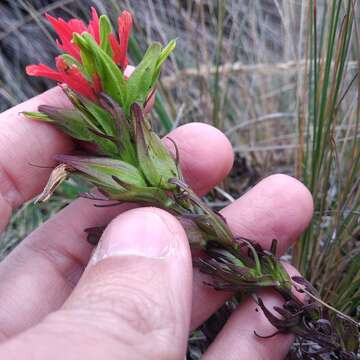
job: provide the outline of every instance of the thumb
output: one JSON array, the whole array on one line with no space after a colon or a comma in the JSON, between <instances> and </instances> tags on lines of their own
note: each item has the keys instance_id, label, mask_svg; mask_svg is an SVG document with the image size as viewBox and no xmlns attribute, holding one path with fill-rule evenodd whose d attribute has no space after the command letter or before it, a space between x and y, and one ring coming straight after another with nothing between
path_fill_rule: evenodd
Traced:
<instances>
[{"instance_id":1,"label":"thumb","mask_svg":"<svg viewBox=\"0 0 360 360\"><path fill-rule=\"evenodd\" d=\"M46 333L47 338L38 336L40 343L37 349L30 349L36 359L88 359L183 359L185 355L191 311L192 277L192 268L190 251L185 233L179 222L173 216L162 210L151 208L138 208L122 214L112 221L105 231L91 261L69 299L59 311L50 316L41 324L37 326L37 332ZM37 342L32 336L31 340L34 348Z\"/></svg>"},{"instance_id":2,"label":"thumb","mask_svg":"<svg viewBox=\"0 0 360 360\"><path fill-rule=\"evenodd\" d=\"M186 343L189 331L192 285L192 274L191 257L187 239L183 229L176 219L165 211L154 208L139 208L122 214L107 227L88 267L77 287L65 305L65 309L79 309L83 314L86 310L88 321L120 343L125 344L129 351L128 356L137 355L142 358L153 359L168 359L183 358L186 350Z\"/></svg>"}]
</instances>

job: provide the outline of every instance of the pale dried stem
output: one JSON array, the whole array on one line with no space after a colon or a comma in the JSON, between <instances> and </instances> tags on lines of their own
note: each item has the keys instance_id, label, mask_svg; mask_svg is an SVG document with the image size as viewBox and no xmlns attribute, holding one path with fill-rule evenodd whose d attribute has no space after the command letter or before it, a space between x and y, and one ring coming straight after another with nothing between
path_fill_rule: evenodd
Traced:
<instances>
[{"instance_id":1,"label":"pale dried stem","mask_svg":"<svg viewBox=\"0 0 360 360\"><path fill-rule=\"evenodd\" d=\"M299 66L305 68L306 60L299 61L291 61L273 64L269 63L248 64L244 64L240 62L228 63L218 67L218 72L223 76L230 74L249 74L254 73L266 75L270 75L287 71L295 71L299 70ZM207 65L203 65L198 68L187 68L180 71L174 76L166 76L162 78L163 87L171 88L176 85L180 78L181 79L192 77L206 77L215 75L217 70L215 66L210 67ZM348 69L353 70L358 68L358 61L350 61L348 64ZM326 61L323 58L322 61Z\"/></svg>"}]
</instances>

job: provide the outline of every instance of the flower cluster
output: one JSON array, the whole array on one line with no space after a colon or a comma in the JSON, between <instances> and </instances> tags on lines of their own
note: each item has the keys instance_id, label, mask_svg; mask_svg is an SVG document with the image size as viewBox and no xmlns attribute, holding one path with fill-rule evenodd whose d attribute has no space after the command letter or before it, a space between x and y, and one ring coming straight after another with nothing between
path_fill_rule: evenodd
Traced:
<instances>
[{"instance_id":1,"label":"flower cluster","mask_svg":"<svg viewBox=\"0 0 360 360\"><path fill-rule=\"evenodd\" d=\"M86 74L80 48L73 40L73 34L79 34L80 35L85 32L89 33L100 47L104 49L108 49L107 53L111 56L115 63L119 65L120 69L124 71L128 65L127 50L129 37L133 23L131 14L126 10L118 17L118 40L112 32L107 17L103 16L99 18L96 9L91 8L92 18L87 27L80 19L72 19L67 22L61 18L57 19L47 14L46 17L53 27L60 39L56 41L59 48L67 54L58 56L55 60L57 71L43 64L37 65L30 65L26 67L27 74L33 76L43 76L67 85L80 94L94 100L96 99L96 94L100 92L102 87L99 77L96 73L90 74Z\"/></svg>"},{"instance_id":2,"label":"flower cluster","mask_svg":"<svg viewBox=\"0 0 360 360\"><path fill-rule=\"evenodd\" d=\"M92 101L97 102L100 94L104 92L116 100L128 115L132 103L139 102L144 104L152 93L159 74L161 65L175 47L175 41L171 41L165 49L158 43L154 43L150 46L143 59L129 79L125 71L128 65L127 49L133 22L132 14L124 10L118 18L118 34L115 35L109 18L105 15L98 16L96 9L92 8L92 18L87 26L80 19L73 19L66 21L60 18L57 19L47 14L46 17L58 35L57 45L64 53L55 58L56 70L44 64L26 66L27 75L46 77L66 85L78 94Z\"/></svg>"},{"instance_id":3,"label":"flower cluster","mask_svg":"<svg viewBox=\"0 0 360 360\"><path fill-rule=\"evenodd\" d=\"M60 82L65 93L73 104L73 108L61 108L45 105L39 106L39 112L24 113L27 117L51 123L75 139L92 144L92 152L81 156L57 156L56 160L61 163L53 172L48 184L38 200L46 201L57 186L69 176L76 175L84 178L99 189L108 199L126 201L149 202L165 207L176 207L175 199L167 191L176 187L168 180L181 177L176 163L158 137L151 129L150 123L144 118L149 97L153 94L161 65L175 47L175 41L171 41L165 49L158 43L151 44L141 61L128 78L125 73L128 64L127 47L133 22L131 14L127 11L122 12L118 19L118 38L114 33L109 18L104 15L98 16L96 10L92 7L92 17L87 27L80 19L72 19L68 22L46 15L59 37L57 44L64 53L56 58L56 71L43 64L27 66L26 70L29 75L44 76Z\"/></svg>"}]
</instances>

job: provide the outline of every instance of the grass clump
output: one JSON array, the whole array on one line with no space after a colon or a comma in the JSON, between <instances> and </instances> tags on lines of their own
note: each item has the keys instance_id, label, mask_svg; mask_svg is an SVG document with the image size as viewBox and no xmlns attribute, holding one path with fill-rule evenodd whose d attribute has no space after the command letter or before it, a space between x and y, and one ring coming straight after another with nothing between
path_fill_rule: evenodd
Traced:
<instances>
[{"instance_id":1,"label":"grass clump","mask_svg":"<svg viewBox=\"0 0 360 360\"><path fill-rule=\"evenodd\" d=\"M318 8L316 2L310 1L308 7L309 21L307 27L307 55L304 90L299 98L299 141L297 174L309 188L314 197L315 211L313 222L294 248L292 262L318 288L323 299L334 305L338 309L354 316L358 316L360 275L359 248L358 244L359 234L360 189L359 185L360 163L360 149L359 134L360 114L358 64L360 58L359 47L358 8L356 2L349 0L324 3L322 8ZM357 64L354 69L350 64Z\"/></svg>"}]
</instances>

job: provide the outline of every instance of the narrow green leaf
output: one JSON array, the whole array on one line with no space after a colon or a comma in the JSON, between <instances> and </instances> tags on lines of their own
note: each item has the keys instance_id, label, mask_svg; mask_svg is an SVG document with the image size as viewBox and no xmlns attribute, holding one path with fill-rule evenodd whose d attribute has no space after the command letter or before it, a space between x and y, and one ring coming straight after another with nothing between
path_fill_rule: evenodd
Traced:
<instances>
[{"instance_id":1,"label":"narrow green leaf","mask_svg":"<svg viewBox=\"0 0 360 360\"><path fill-rule=\"evenodd\" d=\"M114 99L115 99L122 107L126 98L126 82L123 74L119 68L114 62L112 58L98 45L89 33L84 33L81 35L74 36L74 40L84 53L89 54L94 65L94 70L100 77L104 92L109 95Z\"/></svg>"},{"instance_id":2,"label":"narrow green leaf","mask_svg":"<svg viewBox=\"0 0 360 360\"><path fill-rule=\"evenodd\" d=\"M41 112L21 112L21 114L30 119L33 120L41 121L46 122L51 122L49 123L55 122L45 114Z\"/></svg>"},{"instance_id":3,"label":"narrow green leaf","mask_svg":"<svg viewBox=\"0 0 360 360\"><path fill-rule=\"evenodd\" d=\"M96 144L97 148L96 149L96 153L101 155L113 157L119 157L119 152L115 142L104 138L100 135L92 134L92 141Z\"/></svg>"},{"instance_id":4,"label":"narrow green leaf","mask_svg":"<svg viewBox=\"0 0 360 360\"><path fill-rule=\"evenodd\" d=\"M89 115L91 115L103 132L107 135L111 135L111 136L115 135L115 129L114 120L111 114L107 111L93 102L85 100L85 108Z\"/></svg>"},{"instance_id":5,"label":"narrow green leaf","mask_svg":"<svg viewBox=\"0 0 360 360\"><path fill-rule=\"evenodd\" d=\"M69 135L79 140L90 141L92 137L88 130L88 126L84 120L82 113L77 109L72 109L62 108L45 105L39 106L39 110L42 114L50 119L54 122L56 126Z\"/></svg>"},{"instance_id":6,"label":"narrow green leaf","mask_svg":"<svg viewBox=\"0 0 360 360\"><path fill-rule=\"evenodd\" d=\"M100 117L94 118L89 111L89 107L85 111L81 108L70 109L64 108L60 108L44 105L43 105L38 108L43 114L43 116L47 116L51 122L54 122L55 126L73 138L84 141L95 143L97 147L96 151L101 154L109 156L119 156L118 148L114 142L101 136L96 134L95 132L102 133L102 129L96 124ZM96 131L94 132L90 131L89 129Z\"/></svg>"},{"instance_id":7,"label":"narrow green leaf","mask_svg":"<svg viewBox=\"0 0 360 360\"><path fill-rule=\"evenodd\" d=\"M126 186L126 191L117 190L109 192L109 198L127 202L153 203L151 204L156 205L162 207L169 208L174 204L173 200L169 197L165 191L156 187L137 187L132 185L130 186ZM115 178L113 180L121 186L122 182Z\"/></svg>"},{"instance_id":8,"label":"narrow green leaf","mask_svg":"<svg viewBox=\"0 0 360 360\"><path fill-rule=\"evenodd\" d=\"M119 185L114 182L113 177L120 179L124 184L121 190L125 190L127 186L146 187L146 183L140 171L135 167L127 163L117 159L113 159L97 157L78 156L58 155L56 159L85 175L95 184L96 184L107 189L119 189Z\"/></svg>"},{"instance_id":9,"label":"narrow green leaf","mask_svg":"<svg viewBox=\"0 0 360 360\"><path fill-rule=\"evenodd\" d=\"M91 80L92 76L96 73L96 68L94 59L90 50L90 48L86 41L80 34L76 33L73 34L73 39L74 43L78 45L80 49L80 54L83 66L84 72L85 73L87 78Z\"/></svg>"},{"instance_id":10,"label":"narrow green leaf","mask_svg":"<svg viewBox=\"0 0 360 360\"><path fill-rule=\"evenodd\" d=\"M152 43L146 52L142 60L138 65L130 77L127 82L128 92L126 102L126 110L128 110L133 103L136 102L144 103L152 87L154 74L156 67L157 62L161 53L161 47L160 43Z\"/></svg>"},{"instance_id":11,"label":"narrow green leaf","mask_svg":"<svg viewBox=\"0 0 360 360\"><path fill-rule=\"evenodd\" d=\"M146 121L143 117L141 107L137 104L132 104L132 114L135 125L135 133L138 159L140 167L148 181L153 186L168 190L173 189L174 185L169 183L169 180L175 178L179 178L179 172L176 163L157 135L152 131Z\"/></svg>"},{"instance_id":12,"label":"narrow green leaf","mask_svg":"<svg viewBox=\"0 0 360 360\"><path fill-rule=\"evenodd\" d=\"M108 96L104 96L104 100L106 100L108 106L107 110L112 113L112 125L114 125L114 136L115 142L118 148L120 159L126 162L136 166L138 165L135 146L132 140L132 129L129 122L126 117L124 112L119 105L113 99Z\"/></svg>"},{"instance_id":13,"label":"narrow green leaf","mask_svg":"<svg viewBox=\"0 0 360 360\"><path fill-rule=\"evenodd\" d=\"M99 19L100 37L100 46L103 51L112 58L112 50L110 45L109 36L112 31L112 27L111 23L109 19L106 15L101 15Z\"/></svg>"},{"instance_id":14,"label":"narrow green leaf","mask_svg":"<svg viewBox=\"0 0 360 360\"><path fill-rule=\"evenodd\" d=\"M160 73L161 67L161 66L163 63L169 56L176 46L176 39L174 39L170 41L166 47L162 49L160 56L158 59L156 66L156 70L154 74L154 78L152 79L153 83L154 84L157 80Z\"/></svg>"},{"instance_id":15,"label":"narrow green leaf","mask_svg":"<svg viewBox=\"0 0 360 360\"><path fill-rule=\"evenodd\" d=\"M157 91L155 104L154 106L154 110L157 114L159 118L159 120L165 131L168 132L173 128L173 122L164 105L164 102L159 93ZM129 40L129 50L135 62L138 63L141 61L142 57L142 53L140 49L140 47L135 37L131 37Z\"/></svg>"}]
</instances>

